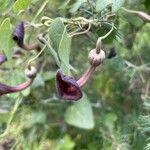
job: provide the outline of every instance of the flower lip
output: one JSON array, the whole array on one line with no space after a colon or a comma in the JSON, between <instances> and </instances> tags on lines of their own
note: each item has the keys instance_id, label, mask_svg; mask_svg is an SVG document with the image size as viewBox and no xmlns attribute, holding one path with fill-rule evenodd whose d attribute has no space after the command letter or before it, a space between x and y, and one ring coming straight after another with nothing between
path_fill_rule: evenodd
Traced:
<instances>
[{"instance_id":1,"label":"flower lip","mask_svg":"<svg viewBox=\"0 0 150 150\"><path fill-rule=\"evenodd\" d=\"M16 26L12 34L13 40L20 46L22 46L24 39L24 22L19 22Z\"/></svg>"},{"instance_id":2,"label":"flower lip","mask_svg":"<svg viewBox=\"0 0 150 150\"><path fill-rule=\"evenodd\" d=\"M82 93L79 86L74 78L63 74L62 73L59 69L56 74L56 85L57 91L59 96L66 100L78 100L82 97Z\"/></svg>"}]
</instances>

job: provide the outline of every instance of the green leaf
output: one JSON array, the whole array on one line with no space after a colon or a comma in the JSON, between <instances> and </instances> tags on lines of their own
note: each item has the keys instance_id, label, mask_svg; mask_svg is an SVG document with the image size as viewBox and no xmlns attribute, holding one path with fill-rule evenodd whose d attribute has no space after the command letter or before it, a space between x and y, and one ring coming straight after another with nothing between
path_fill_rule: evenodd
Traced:
<instances>
[{"instance_id":1,"label":"green leaf","mask_svg":"<svg viewBox=\"0 0 150 150\"><path fill-rule=\"evenodd\" d=\"M69 72L70 66L69 62L70 52L71 40L71 36L70 38L66 31L66 28L64 31L60 42L59 45L58 53L62 63L61 64L61 69L64 73L68 74Z\"/></svg>"},{"instance_id":2,"label":"green leaf","mask_svg":"<svg viewBox=\"0 0 150 150\"><path fill-rule=\"evenodd\" d=\"M22 10L25 10L27 8L31 1L29 0L17 0L13 6L13 10L14 12L18 12Z\"/></svg>"},{"instance_id":3,"label":"green leaf","mask_svg":"<svg viewBox=\"0 0 150 150\"><path fill-rule=\"evenodd\" d=\"M49 29L49 35L50 41L52 45L52 48L50 50L52 51L54 47L54 51L56 51L61 61L60 67L62 71L66 74L68 74L70 70L71 69L75 70L69 63L70 50L71 42L71 38L67 33L66 29L61 19L60 18L56 18L52 23Z\"/></svg>"},{"instance_id":4,"label":"green leaf","mask_svg":"<svg viewBox=\"0 0 150 150\"><path fill-rule=\"evenodd\" d=\"M123 6L124 2L124 0L114 0L112 7L112 12L116 12L117 11Z\"/></svg>"},{"instance_id":5,"label":"green leaf","mask_svg":"<svg viewBox=\"0 0 150 150\"><path fill-rule=\"evenodd\" d=\"M65 29L64 25L60 18L56 18L51 24L49 30L49 37L52 43L52 47L56 50L54 51L58 51L60 41L61 41L63 33L64 33L64 29Z\"/></svg>"},{"instance_id":6,"label":"green leaf","mask_svg":"<svg viewBox=\"0 0 150 150\"><path fill-rule=\"evenodd\" d=\"M44 112L43 114L43 112L39 110L40 111L35 111L31 113L30 118L29 118L27 126L30 127L31 127L36 124L44 124L46 121L46 116Z\"/></svg>"},{"instance_id":7,"label":"green leaf","mask_svg":"<svg viewBox=\"0 0 150 150\"><path fill-rule=\"evenodd\" d=\"M81 6L85 1L86 3L86 0L77 0L72 6L72 8L70 10L71 13L75 13Z\"/></svg>"},{"instance_id":8,"label":"green leaf","mask_svg":"<svg viewBox=\"0 0 150 150\"><path fill-rule=\"evenodd\" d=\"M109 5L114 3L112 2L115 0L97 0L96 3L96 10L97 12L101 11Z\"/></svg>"},{"instance_id":9,"label":"green leaf","mask_svg":"<svg viewBox=\"0 0 150 150\"><path fill-rule=\"evenodd\" d=\"M12 52L11 54L12 47L11 32L11 28L10 19L8 18L6 18L2 23L0 27L0 51L3 52L4 52L8 59L12 57L11 56Z\"/></svg>"},{"instance_id":10,"label":"green leaf","mask_svg":"<svg viewBox=\"0 0 150 150\"><path fill-rule=\"evenodd\" d=\"M78 101L74 103L74 105L69 107L66 112L65 115L65 119L68 124L81 128L88 129L92 129L94 126L94 121L92 109L91 104L87 96L84 94L83 98Z\"/></svg>"},{"instance_id":11,"label":"green leaf","mask_svg":"<svg viewBox=\"0 0 150 150\"><path fill-rule=\"evenodd\" d=\"M112 12L116 12L117 11L121 8L124 3L124 0L97 0L96 3L96 11L99 12L106 8L107 6L111 5L112 7Z\"/></svg>"},{"instance_id":12,"label":"green leaf","mask_svg":"<svg viewBox=\"0 0 150 150\"><path fill-rule=\"evenodd\" d=\"M10 112L9 112L5 110L0 109L0 117L1 115L0 119L0 123L2 123L7 122L10 116Z\"/></svg>"}]
</instances>

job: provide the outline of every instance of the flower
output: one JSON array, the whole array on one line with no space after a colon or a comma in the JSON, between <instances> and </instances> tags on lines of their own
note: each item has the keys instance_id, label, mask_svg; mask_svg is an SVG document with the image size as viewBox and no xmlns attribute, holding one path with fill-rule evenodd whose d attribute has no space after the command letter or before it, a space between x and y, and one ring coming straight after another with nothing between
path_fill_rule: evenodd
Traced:
<instances>
[{"instance_id":1,"label":"flower","mask_svg":"<svg viewBox=\"0 0 150 150\"><path fill-rule=\"evenodd\" d=\"M24 33L25 35L24 30L24 22L19 22L16 26L12 34L14 42L15 41L21 48L24 42Z\"/></svg>"},{"instance_id":2,"label":"flower","mask_svg":"<svg viewBox=\"0 0 150 150\"><path fill-rule=\"evenodd\" d=\"M42 50L41 49L41 48L38 42L36 42L29 44L25 44L24 41L25 31L24 26L24 22L19 22L16 26L12 34L13 40L17 43L19 47L23 48L23 49L28 51L36 49L38 51Z\"/></svg>"},{"instance_id":3,"label":"flower","mask_svg":"<svg viewBox=\"0 0 150 150\"><path fill-rule=\"evenodd\" d=\"M6 60L7 62L7 59L5 55L1 54L0 55L0 65L4 63Z\"/></svg>"},{"instance_id":4,"label":"flower","mask_svg":"<svg viewBox=\"0 0 150 150\"><path fill-rule=\"evenodd\" d=\"M60 95L63 99L70 100L78 100L82 97L82 93L80 88L76 81L73 77L65 75L59 70L58 70L56 74L56 86L59 97Z\"/></svg>"},{"instance_id":5,"label":"flower","mask_svg":"<svg viewBox=\"0 0 150 150\"><path fill-rule=\"evenodd\" d=\"M95 70L97 66L98 66L103 63L103 62L105 58L105 52L102 50L99 51L99 53L96 53L96 49L94 49L90 51L89 55L89 59L90 65L83 75L81 77L79 80L75 80L73 77L65 75L59 70L57 71L56 76L56 88L59 95L60 96L64 99L69 100L78 100L82 97L82 93L80 88L88 81Z\"/></svg>"}]
</instances>

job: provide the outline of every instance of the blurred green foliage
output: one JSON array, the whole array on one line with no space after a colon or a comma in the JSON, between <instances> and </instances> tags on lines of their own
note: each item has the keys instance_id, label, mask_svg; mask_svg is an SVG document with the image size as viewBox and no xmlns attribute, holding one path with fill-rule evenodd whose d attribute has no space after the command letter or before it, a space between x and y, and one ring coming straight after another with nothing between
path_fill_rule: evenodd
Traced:
<instances>
[{"instance_id":1,"label":"blurred green foliage","mask_svg":"<svg viewBox=\"0 0 150 150\"><path fill-rule=\"evenodd\" d=\"M16 60L10 58L11 55L16 45L11 39L10 35L12 32L11 24L14 28L18 21L22 20L27 23L25 41L28 43L35 41L39 33L49 33L48 42L52 42L53 47L47 47L43 55L44 60L42 65L42 69L34 81L31 87L19 93L5 95L0 97L0 149L29 150L124 150L149 150L150 148L148 139L150 135L149 129L150 127L149 105L150 93L150 51L149 53L150 46L149 42L150 24L144 22L136 16L129 14L121 9L122 6L130 9L139 10L150 13L150 2L147 0L128 0L124 2L123 0L110 1L98 0L47 0L43 1L37 0L16 0L0 0L0 52L4 51L8 58L8 60L5 64L0 66L0 82L12 85L16 85L25 81L24 69L28 61L37 54L35 51L29 52L23 51L23 56ZM103 41L102 49L108 54L109 50L114 47L117 52L117 56L112 59L107 59L102 66L98 67L88 83L82 89L85 93L83 99L77 102L66 102L58 97L55 88L55 73L58 69L56 58L61 62L61 69L70 75L69 69L78 79L88 66L88 52L95 47L95 44L98 37L103 35L109 31L111 22L114 22L116 29L112 32L108 38ZM109 13L116 13L115 17L111 15L105 23L104 19L100 24L94 24L91 28L89 33L85 35L76 36L70 39L68 35L69 31L66 28L58 17L70 18L83 17L90 19L99 19ZM52 27L41 25L43 15L53 19ZM74 27L69 30L75 31ZM77 72L73 72L76 68Z\"/></svg>"}]
</instances>

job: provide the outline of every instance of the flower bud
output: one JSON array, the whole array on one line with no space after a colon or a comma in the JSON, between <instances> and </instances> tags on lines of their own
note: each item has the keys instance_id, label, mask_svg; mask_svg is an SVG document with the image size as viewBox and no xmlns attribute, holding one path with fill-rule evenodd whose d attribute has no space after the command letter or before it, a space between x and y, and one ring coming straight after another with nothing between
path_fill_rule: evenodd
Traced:
<instances>
[{"instance_id":1,"label":"flower bud","mask_svg":"<svg viewBox=\"0 0 150 150\"><path fill-rule=\"evenodd\" d=\"M25 73L27 77L32 79L36 77L37 71L37 69L35 67L31 66L29 70L28 67L26 70L25 68Z\"/></svg>"},{"instance_id":2,"label":"flower bud","mask_svg":"<svg viewBox=\"0 0 150 150\"><path fill-rule=\"evenodd\" d=\"M92 49L89 53L89 56L88 56L90 64L96 67L103 63L103 62L105 58L105 52L102 50L101 49L99 54L98 52L97 54L96 49Z\"/></svg>"}]
</instances>

